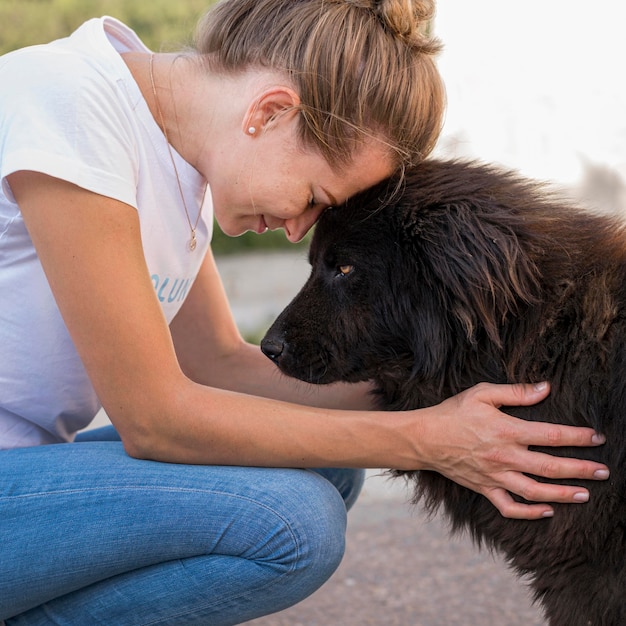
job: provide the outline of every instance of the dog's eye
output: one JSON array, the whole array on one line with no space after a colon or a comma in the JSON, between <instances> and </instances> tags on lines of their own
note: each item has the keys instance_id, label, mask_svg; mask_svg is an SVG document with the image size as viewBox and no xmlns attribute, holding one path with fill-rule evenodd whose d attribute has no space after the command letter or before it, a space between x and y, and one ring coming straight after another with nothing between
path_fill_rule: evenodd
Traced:
<instances>
[{"instance_id":1,"label":"dog's eye","mask_svg":"<svg viewBox=\"0 0 626 626\"><path fill-rule=\"evenodd\" d=\"M351 265L341 265L337 267L338 273L344 276L345 276L349 274L353 271L354 267Z\"/></svg>"}]
</instances>

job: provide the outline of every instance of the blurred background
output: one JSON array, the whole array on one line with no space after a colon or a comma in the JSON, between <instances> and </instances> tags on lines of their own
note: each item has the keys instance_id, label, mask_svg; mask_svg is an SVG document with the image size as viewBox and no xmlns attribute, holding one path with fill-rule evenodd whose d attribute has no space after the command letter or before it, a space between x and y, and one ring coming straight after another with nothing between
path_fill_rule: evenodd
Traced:
<instances>
[{"instance_id":1,"label":"blurred background","mask_svg":"<svg viewBox=\"0 0 626 626\"><path fill-rule=\"evenodd\" d=\"M433 28L446 45L438 63L448 90L448 113L436 155L478 158L520 170L524 174L553 182L581 201L604 211L626 211L626 86L622 75L626 52L621 3L610 0L439 0ZM473 626L540 626L545 623L525 588L496 556L478 552L465 537L450 539L441 520L427 521L420 511L408 506L403 483L390 483L376 471L370 471L363 496L350 514L346 559L330 582L305 602L282 613L254 621L255 626ZM171 51L189 44L195 21L211 3L204 0L0 0L0 53L65 36L90 16L111 15L131 26L152 50ZM216 230L214 249L237 321L247 338L257 340L307 277L306 243L296 246L287 243L282 233L248 234L231 240ZM100 413L94 425L106 424L106 416Z\"/></svg>"},{"instance_id":2,"label":"blurred background","mask_svg":"<svg viewBox=\"0 0 626 626\"><path fill-rule=\"evenodd\" d=\"M590 203L602 209L625 210L624 178L626 173L626 86L619 76L626 57L626 40L620 18L620 5L610 0L597 0L591 3L580 0L472 0L439 0L434 29L446 45L438 63L448 88L448 112L438 151L450 155L475 157L513 167L530 176L553 181L565 186Z\"/></svg>"}]
</instances>

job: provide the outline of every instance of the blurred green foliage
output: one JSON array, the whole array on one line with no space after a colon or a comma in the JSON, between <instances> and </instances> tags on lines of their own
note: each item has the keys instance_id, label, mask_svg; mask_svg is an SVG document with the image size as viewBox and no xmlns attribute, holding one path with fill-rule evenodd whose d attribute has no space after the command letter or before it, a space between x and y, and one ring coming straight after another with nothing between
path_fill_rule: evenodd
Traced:
<instances>
[{"instance_id":1,"label":"blurred green foliage","mask_svg":"<svg viewBox=\"0 0 626 626\"><path fill-rule=\"evenodd\" d=\"M252 232L248 232L238 237L229 237L225 235L219 230L219 226L215 223L211 247L215 255L242 253L253 251L266 250L283 250L296 251L309 248L308 247L312 231L300 242L296 244L291 243L287 240L283 230L273 231L268 231L260 235Z\"/></svg>"},{"instance_id":2,"label":"blurred green foliage","mask_svg":"<svg viewBox=\"0 0 626 626\"><path fill-rule=\"evenodd\" d=\"M190 44L195 25L200 16L211 6L213 0L0 0L0 54L28 45L48 42L68 35L87 19L107 15L117 18L135 30L149 48L160 51L171 51Z\"/></svg>"},{"instance_id":3,"label":"blurred green foliage","mask_svg":"<svg viewBox=\"0 0 626 626\"><path fill-rule=\"evenodd\" d=\"M0 0L0 54L29 45L44 43L69 35L87 19L104 15L115 17L133 29L150 49L157 51L174 51L191 45L196 22L216 0ZM268 232L261 236L250 232L236 238L226 237L215 223L212 248L216 254L227 254L263 249L296 249L287 240L282 231Z\"/></svg>"}]
</instances>

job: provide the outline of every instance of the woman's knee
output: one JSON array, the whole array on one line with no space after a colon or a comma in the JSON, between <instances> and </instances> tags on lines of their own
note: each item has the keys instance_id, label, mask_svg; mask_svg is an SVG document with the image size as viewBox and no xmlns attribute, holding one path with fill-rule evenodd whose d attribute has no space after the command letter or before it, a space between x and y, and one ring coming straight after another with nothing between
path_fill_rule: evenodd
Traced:
<instances>
[{"instance_id":1,"label":"woman's knee","mask_svg":"<svg viewBox=\"0 0 626 626\"><path fill-rule=\"evenodd\" d=\"M298 517L305 537L305 553L307 557L300 560L300 569L309 570L299 581L301 600L314 592L332 576L342 561L345 549L347 513L356 501L362 489L365 478L365 470L342 468L325 468L312 470L306 472L313 480L302 481L297 487L300 500L304 500L305 514Z\"/></svg>"},{"instance_id":2,"label":"woman's knee","mask_svg":"<svg viewBox=\"0 0 626 626\"><path fill-rule=\"evenodd\" d=\"M349 511L356 501L362 489L366 475L365 470L360 469L342 468L320 468L312 470L325 478L333 484L343 498L346 509Z\"/></svg>"},{"instance_id":3,"label":"woman's knee","mask_svg":"<svg viewBox=\"0 0 626 626\"><path fill-rule=\"evenodd\" d=\"M296 473L300 475L293 486L292 496L285 501L285 511L286 530L293 538L291 555L293 572L298 580L297 585L303 598L311 594L332 576L341 562L345 550L346 518L346 505L340 493L334 485L318 473L305 471Z\"/></svg>"}]
</instances>

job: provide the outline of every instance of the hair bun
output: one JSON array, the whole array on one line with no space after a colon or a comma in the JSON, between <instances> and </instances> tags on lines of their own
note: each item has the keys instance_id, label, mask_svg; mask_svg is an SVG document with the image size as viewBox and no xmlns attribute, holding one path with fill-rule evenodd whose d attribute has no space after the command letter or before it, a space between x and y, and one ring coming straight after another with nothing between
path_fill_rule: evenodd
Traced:
<instances>
[{"instance_id":1,"label":"hair bun","mask_svg":"<svg viewBox=\"0 0 626 626\"><path fill-rule=\"evenodd\" d=\"M387 31L408 43L420 47L434 43L430 39L431 22L435 13L435 5L434 0L342 0L350 4L368 10L375 15Z\"/></svg>"}]
</instances>

